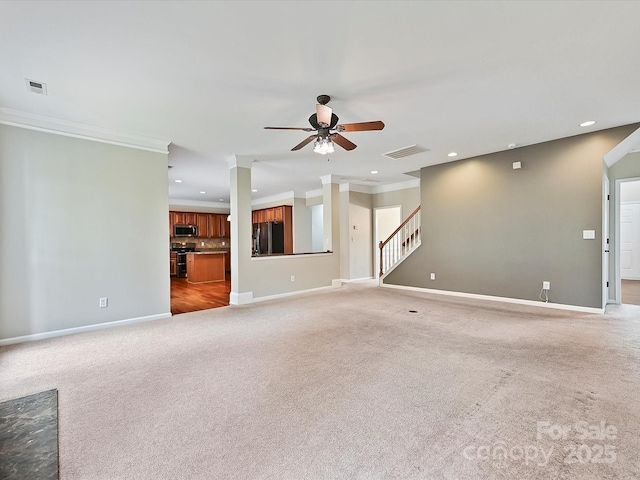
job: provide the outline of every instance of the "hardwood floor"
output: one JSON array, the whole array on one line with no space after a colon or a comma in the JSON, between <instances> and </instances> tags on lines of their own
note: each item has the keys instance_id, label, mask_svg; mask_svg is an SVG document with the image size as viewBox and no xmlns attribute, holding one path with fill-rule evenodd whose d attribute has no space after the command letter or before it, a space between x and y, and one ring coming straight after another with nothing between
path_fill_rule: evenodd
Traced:
<instances>
[{"instance_id":1,"label":"hardwood floor","mask_svg":"<svg viewBox=\"0 0 640 480\"><path fill-rule=\"evenodd\" d=\"M171 314L177 314L203 310L229 305L230 281L230 275L227 273L227 280L220 282L216 282L197 284L191 284L187 282L186 278L171 278Z\"/></svg>"},{"instance_id":2,"label":"hardwood floor","mask_svg":"<svg viewBox=\"0 0 640 480\"><path fill-rule=\"evenodd\" d=\"M622 287L621 291L622 297L621 299L623 304L627 304L640 305L640 280L626 280L622 279Z\"/></svg>"}]
</instances>

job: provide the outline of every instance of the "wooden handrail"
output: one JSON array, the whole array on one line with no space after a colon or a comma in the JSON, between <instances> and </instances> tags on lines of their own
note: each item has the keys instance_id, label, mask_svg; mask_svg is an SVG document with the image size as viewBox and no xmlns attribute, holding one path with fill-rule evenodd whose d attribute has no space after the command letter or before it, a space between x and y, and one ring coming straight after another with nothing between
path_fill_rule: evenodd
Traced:
<instances>
[{"instance_id":1,"label":"wooden handrail","mask_svg":"<svg viewBox=\"0 0 640 480\"><path fill-rule=\"evenodd\" d=\"M420 204L401 224L384 242L380 241L380 248L383 248L391 239L397 233L406 225L409 221L421 208Z\"/></svg>"},{"instance_id":2,"label":"wooden handrail","mask_svg":"<svg viewBox=\"0 0 640 480\"><path fill-rule=\"evenodd\" d=\"M420 204L401 224L385 241L379 241L379 276L382 277L383 273L383 249L386 244L415 216L422 206ZM417 235L418 230L416 230Z\"/></svg>"}]
</instances>

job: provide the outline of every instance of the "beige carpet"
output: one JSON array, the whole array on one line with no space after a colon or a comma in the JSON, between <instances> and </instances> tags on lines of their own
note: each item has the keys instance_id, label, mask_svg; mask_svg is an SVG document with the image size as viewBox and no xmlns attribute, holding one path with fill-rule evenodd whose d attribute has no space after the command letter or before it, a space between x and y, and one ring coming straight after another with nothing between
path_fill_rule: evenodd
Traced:
<instances>
[{"instance_id":1,"label":"beige carpet","mask_svg":"<svg viewBox=\"0 0 640 480\"><path fill-rule=\"evenodd\" d=\"M52 388L59 389L59 435L61 479L607 479L640 478L640 310L636 307L617 307L608 315L580 314L384 289L367 284L351 284L343 288L242 307L226 307L149 323L0 348L0 401ZM605 428L598 438L579 438L583 429L597 434L603 423Z\"/></svg>"}]
</instances>

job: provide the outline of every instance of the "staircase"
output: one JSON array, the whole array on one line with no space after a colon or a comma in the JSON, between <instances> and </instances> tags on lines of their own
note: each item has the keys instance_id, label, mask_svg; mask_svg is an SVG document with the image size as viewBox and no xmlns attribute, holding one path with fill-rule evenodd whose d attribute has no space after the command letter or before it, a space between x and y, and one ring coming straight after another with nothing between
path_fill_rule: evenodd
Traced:
<instances>
[{"instance_id":1,"label":"staircase","mask_svg":"<svg viewBox=\"0 0 640 480\"><path fill-rule=\"evenodd\" d=\"M421 218L419 214L422 207L418 206L387 239L379 243L379 266L380 264L379 276L380 280L394 269L398 265L414 250L421 244Z\"/></svg>"}]
</instances>

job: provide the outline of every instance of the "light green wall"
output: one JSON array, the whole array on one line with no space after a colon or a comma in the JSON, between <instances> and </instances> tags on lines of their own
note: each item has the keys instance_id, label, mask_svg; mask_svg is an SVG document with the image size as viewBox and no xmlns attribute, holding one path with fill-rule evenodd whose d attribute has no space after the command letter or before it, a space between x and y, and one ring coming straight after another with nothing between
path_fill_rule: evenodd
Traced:
<instances>
[{"instance_id":1,"label":"light green wall","mask_svg":"<svg viewBox=\"0 0 640 480\"><path fill-rule=\"evenodd\" d=\"M422 246L388 276L386 283L537 301L543 281L551 281L550 301L554 303L602 308L602 162L604 154L635 130L639 125L631 125L425 168L421 172L421 198ZM582 230L596 230L596 240L582 240ZM522 162L522 169L514 170L511 164L516 161ZM436 281L428 279L431 272L436 273Z\"/></svg>"},{"instance_id":2,"label":"light green wall","mask_svg":"<svg viewBox=\"0 0 640 480\"><path fill-rule=\"evenodd\" d=\"M0 339L4 339L71 328L170 313L167 160L166 155L34 131L0 124ZM100 297L109 297L109 308L98 309Z\"/></svg>"}]
</instances>

